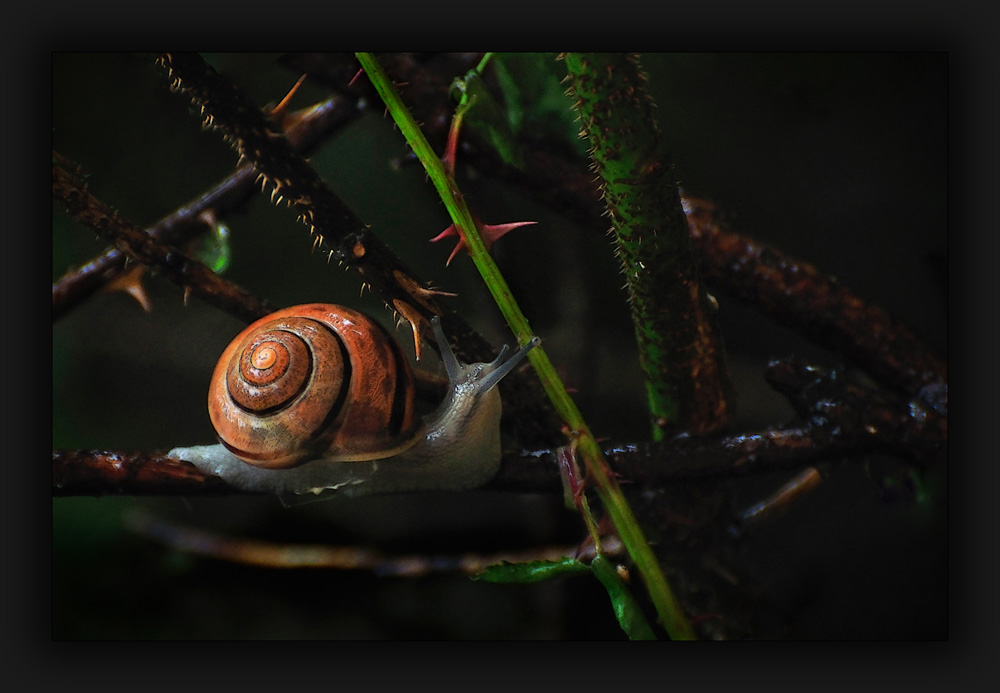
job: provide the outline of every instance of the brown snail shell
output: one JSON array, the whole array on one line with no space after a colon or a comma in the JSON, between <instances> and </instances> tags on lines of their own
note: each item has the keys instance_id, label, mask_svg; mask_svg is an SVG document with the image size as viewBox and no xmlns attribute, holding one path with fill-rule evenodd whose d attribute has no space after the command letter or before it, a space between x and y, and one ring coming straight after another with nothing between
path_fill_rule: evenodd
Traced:
<instances>
[{"instance_id":1,"label":"brown snail shell","mask_svg":"<svg viewBox=\"0 0 1000 693\"><path fill-rule=\"evenodd\" d=\"M413 376L408 362L397 343L379 323L354 310L339 305L315 303L280 310L251 324L232 341L220 357L209 390L209 414L221 443L237 457L255 466L272 469L289 467L311 458L345 461L370 460L393 456L413 445L422 435L422 423L415 413Z\"/></svg>"}]
</instances>

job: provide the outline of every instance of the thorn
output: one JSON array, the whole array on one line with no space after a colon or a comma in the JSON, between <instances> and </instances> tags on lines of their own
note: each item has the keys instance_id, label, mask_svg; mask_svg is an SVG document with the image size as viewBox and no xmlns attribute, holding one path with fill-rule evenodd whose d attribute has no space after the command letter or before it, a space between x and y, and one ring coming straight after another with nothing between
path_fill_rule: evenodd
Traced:
<instances>
[{"instance_id":1,"label":"thorn","mask_svg":"<svg viewBox=\"0 0 1000 693\"><path fill-rule=\"evenodd\" d=\"M447 143L445 152L441 159L443 165L448 176L453 178L455 174L456 156L460 131L463 118L463 114L460 109L454 115L449 129Z\"/></svg>"},{"instance_id":2,"label":"thorn","mask_svg":"<svg viewBox=\"0 0 1000 693\"><path fill-rule=\"evenodd\" d=\"M483 224L475 215L474 219L488 253L496 242L510 231L523 226L536 224L536 221L524 221L495 225ZM436 242L450 236L458 236L459 240L446 262L447 267L460 249L468 246L464 234L453 224L429 241Z\"/></svg>"},{"instance_id":3,"label":"thorn","mask_svg":"<svg viewBox=\"0 0 1000 693\"><path fill-rule=\"evenodd\" d=\"M421 358L421 341L420 336L422 327L430 327L427 319L413 307L403 301L395 298L392 302L392 307L410 323L412 330L414 342L415 357L418 362Z\"/></svg>"},{"instance_id":4,"label":"thorn","mask_svg":"<svg viewBox=\"0 0 1000 693\"><path fill-rule=\"evenodd\" d=\"M306 74L303 74L293 86L279 104L270 110L270 116L275 123L282 127L291 101L294 95L303 83L306 78Z\"/></svg>"},{"instance_id":5,"label":"thorn","mask_svg":"<svg viewBox=\"0 0 1000 693\"><path fill-rule=\"evenodd\" d=\"M462 247L466 245L464 238L457 230L456 226L453 223L438 235L430 239L430 242L437 242L449 236L459 236L460 240L451 253L446 261L446 266L450 265L452 260Z\"/></svg>"},{"instance_id":6,"label":"thorn","mask_svg":"<svg viewBox=\"0 0 1000 693\"><path fill-rule=\"evenodd\" d=\"M146 268L144 265L137 264L106 285L104 290L109 292L116 291L124 291L137 301L144 311L148 313L152 312L152 304L141 282Z\"/></svg>"},{"instance_id":7,"label":"thorn","mask_svg":"<svg viewBox=\"0 0 1000 693\"><path fill-rule=\"evenodd\" d=\"M413 301L422 306L430 312L436 313L440 310L434 305L433 300L435 296L452 297L458 295L453 293L437 289L430 286L425 287L408 275L399 270L393 270L393 276L397 283Z\"/></svg>"}]
</instances>

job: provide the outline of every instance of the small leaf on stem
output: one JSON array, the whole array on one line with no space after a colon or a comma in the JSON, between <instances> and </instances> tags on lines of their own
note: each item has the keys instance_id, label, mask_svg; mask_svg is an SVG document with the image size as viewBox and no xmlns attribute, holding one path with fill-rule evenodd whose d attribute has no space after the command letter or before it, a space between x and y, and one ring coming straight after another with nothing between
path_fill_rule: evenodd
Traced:
<instances>
[{"instance_id":1,"label":"small leaf on stem","mask_svg":"<svg viewBox=\"0 0 1000 693\"><path fill-rule=\"evenodd\" d=\"M540 560L523 563L515 563L505 562L489 566L482 572L474 576L473 580L498 583L533 583L561 575L588 572L592 569L586 564L574 558L566 557L557 561Z\"/></svg>"}]
</instances>

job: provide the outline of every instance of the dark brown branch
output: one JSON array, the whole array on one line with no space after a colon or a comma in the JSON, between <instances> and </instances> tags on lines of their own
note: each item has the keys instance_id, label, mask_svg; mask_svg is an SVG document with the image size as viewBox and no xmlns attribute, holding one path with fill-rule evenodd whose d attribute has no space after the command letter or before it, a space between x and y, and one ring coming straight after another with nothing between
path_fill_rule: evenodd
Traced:
<instances>
[{"instance_id":1,"label":"dark brown branch","mask_svg":"<svg viewBox=\"0 0 1000 693\"><path fill-rule=\"evenodd\" d=\"M123 218L112 208L90 194L84 181L68 169L76 169L73 165L54 152L53 177L53 197L64 202L68 210L78 221L114 243L124 254L136 261L148 266L175 283L185 288L209 303L250 321L266 315L271 310L268 306L230 282L224 280L204 265L171 246L157 240Z\"/></svg>"},{"instance_id":2,"label":"dark brown branch","mask_svg":"<svg viewBox=\"0 0 1000 693\"><path fill-rule=\"evenodd\" d=\"M106 451L53 451L52 490L54 496L153 495L231 495L235 490L218 477L205 475L190 464L160 455Z\"/></svg>"},{"instance_id":3,"label":"dark brown branch","mask_svg":"<svg viewBox=\"0 0 1000 693\"><path fill-rule=\"evenodd\" d=\"M683 435L658 443L643 443L609 446L605 453L614 470L631 484L652 486L699 479L730 477L794 469L818 462L883 453L921 464L942 460L947 447L947 418L916 399L908 401L888 393L874 392L848 380L840 373L798 363L774 362L769 366L768 378L806 419L803 425L732 436L698 438ZM78 495L185 493L196 496L238 492L214 477L209 479L190 467L190 477L179 480L177 468L189 465L158 455L128 455L107 451L54 452L53 461L53 494ZM506 452L500 474L486 489L517 492L561 492L561 484L554 451L548 450ZM166 492L159 489L161 479L166 483Z\"/></svg>"},{"instance_id":4,"label":"dark brown branch","mask_svg":"<svg viewBox=\"0 0 1000 693\"><path fill-rule=\"evenodd\" d=\"M878 379L912 396L929 387L925 397L946 404L947 365L928 349L914 333L896 321L884 310L862 299L811 265L791 258L775 248L721 228L713 216L714 208L708 201L688 196L685 200L693 238L702 256L706 279L779 321L794 328L818 344L826 345L850 359Z\"/></svg>"},{"instance_id":5,"label":"dark brown branch","mask_svg":"<svg viewBox=\"0 0 1000 693\"><path fill-rule=\"evenodd\" d=\"M800 427L768 429L759 432L716 438L677 437L660 443L635 443L609 447L604 451L613 469L630 485L650 485L790 470L822 460L871 454L885 447L865 433L854 439L830 435L811 426ZM99 450L61 451L53 451L53 496L151 495L183 495L198 496L243 495L247 493L230 486L217 477L207 477L190 464L157 454ZM506 454L499 476L483 490L529 493L560 493L562 489L553 450L538 450Z\"/></svg>"}]
</instances>

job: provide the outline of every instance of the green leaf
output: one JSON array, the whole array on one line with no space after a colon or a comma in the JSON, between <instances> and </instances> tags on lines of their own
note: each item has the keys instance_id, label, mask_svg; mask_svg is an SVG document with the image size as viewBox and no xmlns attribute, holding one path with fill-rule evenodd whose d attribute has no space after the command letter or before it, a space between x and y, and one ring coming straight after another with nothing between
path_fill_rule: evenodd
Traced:
<instances>
[{"instance_id":1,"label":"green leaf","mask_svg":"<svg viewBox=\"0 0 1000 693\"><path fill-rule=\"evenodd\" d=\"M453 86L463 95L460 107L464 112L464 123L478 132L493 146L505 162L518 168L523 168L523 157L504 110L491 94L481 76L476 70L469 70L464 79L456 80Z\"/></svg>"},{"instance_id":2,"label":"green leaf","mask_svg":"<svg viewBox=\"0 0 1000 693\"><path fill-rule=\"evenodd\" d=\"M568 574L576 574L591 571L590 566L570 557L566 557L557 561L535 561L523 563L515 563L505 562L489 566L482 572L474 576L473 579L496 583L533 583Z\"/></svg>"},{"instance_id":3,"label":"green leaf","mask_svg":"<svg viewBox=\"0 0 1000 693\"><path fill-rule=\"evenodd\" d=\"M608 593L618 622L630 640L657 640L656 636L633 596L612 562L599 555L594 558L591 564L591 568L598 579L604 586Z\"/></svg>"},{"instance_id":4,"label":"green leaf","mask_svg":"<svg viewBox=\"0 0 1000 693\"><path fill-rule=\"evenodd\" d=\"M564 65L556 59L556 53L496 53L491 62L502 92L510 128L516 137L530 135L534 139L546 139L557 142L576 151L582 157L587 157L587 142L579 137L580 128L572 98L567 94L562 81L566 74Z\"/></svg>"},{"instance_id":5,"label":"green leaf","mask_svg":"<svg viewBox=\"0 0 1000 693\"><path fill-rule=\"evenodd\" d=\"M196 244L193 250L195 258L210 268L214 272L221 274L230 266L231 252L229 241L229 229L223 222L217 222L212 228L210 232L204 235Z\"/></svg>"}]
</instances>

